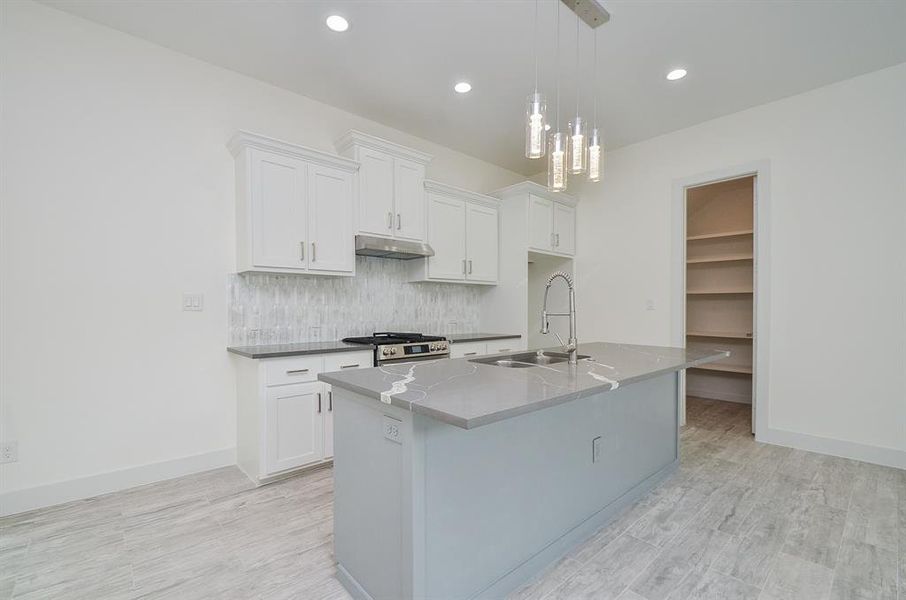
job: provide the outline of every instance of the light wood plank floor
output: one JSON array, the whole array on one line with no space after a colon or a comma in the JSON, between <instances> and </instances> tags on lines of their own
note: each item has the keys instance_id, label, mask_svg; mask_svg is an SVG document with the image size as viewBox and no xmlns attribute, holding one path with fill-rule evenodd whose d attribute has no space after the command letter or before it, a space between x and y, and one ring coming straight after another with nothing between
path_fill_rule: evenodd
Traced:
<instances>
[{"instance_id":1,"label":"light wood plank floor","mask_svg":"<svg viewBox=\"0 0 906 600\"><path fill-rule=\"evenodd\" d=\"M664 599L858 600L906 598L906 472L754 442L750 434L748 406L690 398L687 427L682 432L682 467L676 474L511 598L525 599L606 598L659 600ZM349 598L336 580L332 550L332 477L328 468L255 490L236 468L227 468L51 508L0 519L0 599L132 599L137 598L296 599Z\"/></svg>"}]
</instances>

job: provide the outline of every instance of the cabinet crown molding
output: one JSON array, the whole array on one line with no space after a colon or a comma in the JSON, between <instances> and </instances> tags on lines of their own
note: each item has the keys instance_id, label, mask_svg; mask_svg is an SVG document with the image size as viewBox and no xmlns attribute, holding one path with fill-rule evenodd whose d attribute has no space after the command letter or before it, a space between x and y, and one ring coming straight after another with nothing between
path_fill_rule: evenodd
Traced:
<instances>
[{"instance_id":1,"label":"cabinet crown molding","mask_svg":"<svg viewBox=\"0 0 906 600\"><path fill-rule=\"evenodd\" d=\"M338 152L345 153L355 146L359 146L386 153L397 157L406 159L426 165L433 159L432 155L356 130L349 130L334 143Z\"/></svg>"},{"instance_id":2,"label":"cabinet crown molding","mask_svg":"<svg viewBox=\"0 0 906 600\"><path fill-rule=\"evenodd\" d=\"M426 191L445 195L467 200L474 203L477 203L496 208L500 203L500 199L447 184L431 180L425 179L424 184Z\"/></svg>"},{"instance_id":3,"label":"cabinet crown molding","mask_svg":"<svg viewBox=\"0 0 906 600\"><path fill-rule=\"evenodd\" d=\"M252 148L285 155L312 163L323 165L354 173L359 169L359 163L353 160L308 147L246 131L240 129L231 139L228 144L228 148L234 156L238 156L240 152L247 148Z\"/></svg>"},{"instance_id":4,"label":"cabinet crown molding","mask_svg":"<svg viewBox=\"0 0 906 600\"><path fill-rule=\"evenodd\" d=\"M491 192L490 194L498 198L503 199L529 194L545 198L552 201L575 207L578 203L578 199L574 196L561 192L550 192L546 187L531 181L524 181Z\"/></svg>"}]
</instances>

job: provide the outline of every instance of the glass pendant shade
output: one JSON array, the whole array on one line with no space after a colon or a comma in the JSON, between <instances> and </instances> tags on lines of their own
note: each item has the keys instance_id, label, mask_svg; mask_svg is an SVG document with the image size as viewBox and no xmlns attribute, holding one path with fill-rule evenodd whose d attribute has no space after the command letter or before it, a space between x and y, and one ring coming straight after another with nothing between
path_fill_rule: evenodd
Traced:
<instances>
[{"instance_id":1,"label":"glass pendant shade","mask_svg":"<svg viewBox=\"0 0 906 600\"><path fill-rule=\"evenodd\" d=\"M576 116L569 126L569 151L569 172L572 174L580 174L585 172L586 168L586 157L588 138L585 121L581 117Z\"/></svg>"},{"instance_id":2,"label":"glass pendant shade","mask_svg":"<svg viewBox=\"0 0 906 600\"><path fill-rule=\"evenodd\" d=\"M548 141L548 189L553 192L563 191L567 188L568 158L568 147L567 136L563 133L559 131L550 134Z\"/></svg>"},{"instance_id":3,"label":"glass pendant shade","mask_svg":"<svg viewBox=\"0 0 906 600\"><path fill-rule=\"evenodd\" d=\"M544 156L546 149L546 103L542 94L535 92L528 96L526 106L525 132L526 136L525 156L530 159L536 159Z\"/></svg>"},{"instance_id":4,"label":"glass pendant shade","mask_svg":"<svg viewBox=\"0 0 906 600\"><path fill-rule=\"evenodd\" d=\"M588 157L587 170L588 180L592 182L596 182L600 180L601 169L602 149L599 132L598 128L593 128L589 134L587 155Z\"/></svg>"}]
</instances>

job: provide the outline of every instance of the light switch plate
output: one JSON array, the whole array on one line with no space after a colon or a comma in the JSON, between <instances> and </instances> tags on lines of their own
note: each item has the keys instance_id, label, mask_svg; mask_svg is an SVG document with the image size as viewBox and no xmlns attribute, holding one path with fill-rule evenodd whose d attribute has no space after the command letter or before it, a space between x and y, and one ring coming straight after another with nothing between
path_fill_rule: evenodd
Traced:
<instances>
[{"instance_id":1,"label":"light switch plate","mask_svg":"<svg viewBox=\"0 0 906 600\"><path fill-rule=\"evenodd\" d=\"M402 421L385 415L383 417L383 427L384 437L389 440L396 443L401 443L401 433L400 429L402 425Z\"/></svg>"},{"instance_id":2,"label":"light switch plate","mask_svg":"<svg viewBox=\"0 0 906 600\"><path fill-rule=\"evenodd\" d=\"M203 311L204 303L204 295L200 293L183 293L183 311Z\"/></svg>"}]
</instances>

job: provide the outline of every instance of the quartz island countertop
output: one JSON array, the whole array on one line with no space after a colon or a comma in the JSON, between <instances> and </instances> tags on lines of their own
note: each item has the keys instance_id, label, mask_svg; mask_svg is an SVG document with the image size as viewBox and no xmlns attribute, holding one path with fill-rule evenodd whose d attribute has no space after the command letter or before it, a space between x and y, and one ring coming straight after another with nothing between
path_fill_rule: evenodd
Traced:
<instances>
[{"instance_id":1,"label":"quartz island countertop","mask_svg":"<svg viewBox=\"0 0 906 600\"><path fill-rule=\"evenodd\" d=\"M341 372L320 374L319 379L329 384L466 429L470 429L623 386L642 380L725 358L730 354L722 350L703 350L596 342L579 344L579 353L591 356L575 365L563 363L525 368L509 368L474 362L469 359L445 359ZM560 347L549 351L562 351Z\"/></svg>"}]
</instances>

